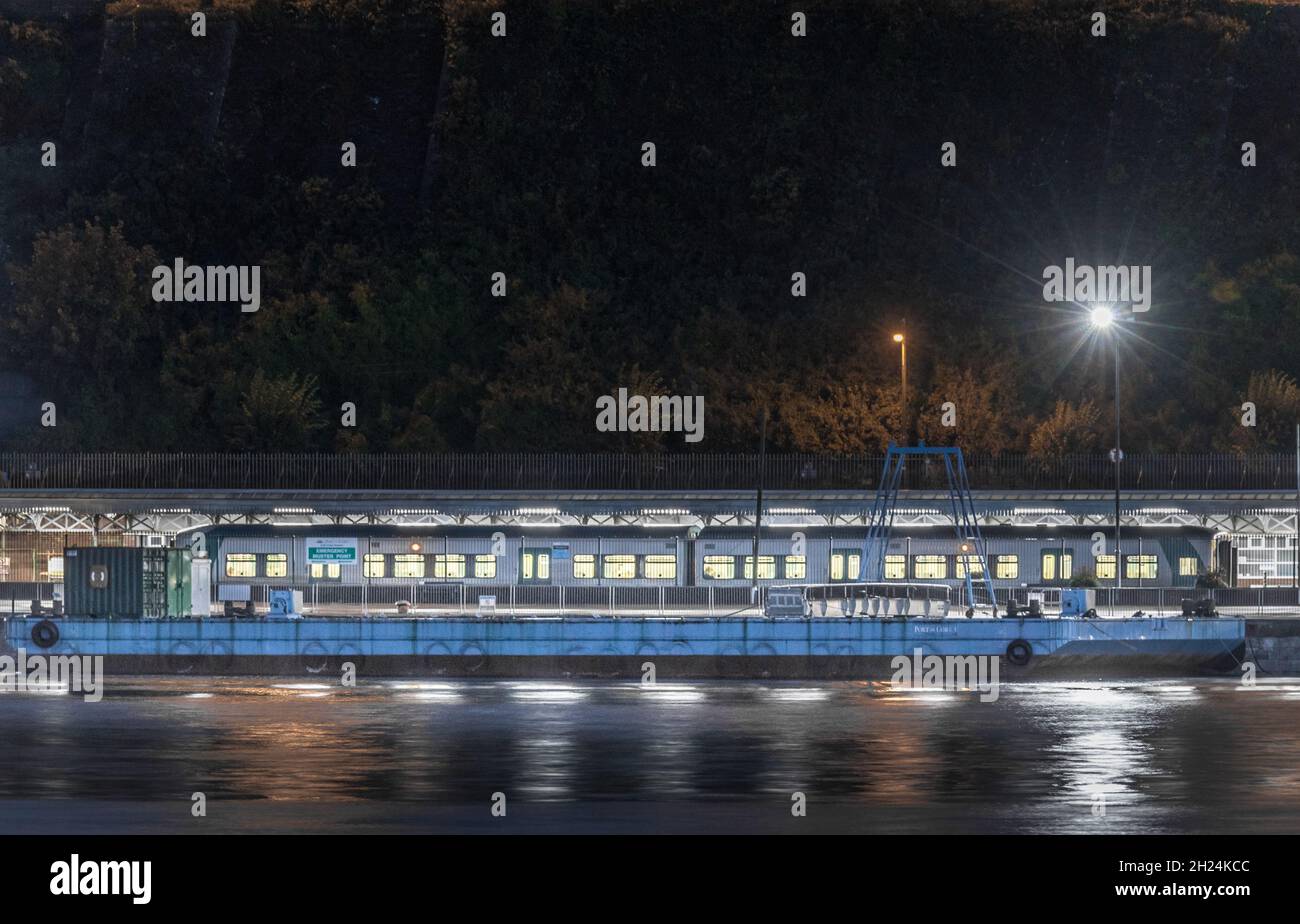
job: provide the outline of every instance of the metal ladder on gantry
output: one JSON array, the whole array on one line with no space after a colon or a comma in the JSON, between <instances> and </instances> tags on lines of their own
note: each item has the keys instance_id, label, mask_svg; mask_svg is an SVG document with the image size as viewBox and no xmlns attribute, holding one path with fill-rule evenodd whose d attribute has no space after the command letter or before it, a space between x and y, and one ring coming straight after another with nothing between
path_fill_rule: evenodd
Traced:
<instances>
[{"instance_id":1,"label":"metal ladder on gantry","mask_svg":"<svg viewBox=\"0 0 1300 924\"><path fill-rule=\"evenodd\" d=\"M862 566L865 573L861 579L871 583L885 583L885 563L892 532L894 515L908 459L918 458L926 462L941 461L947 477L947 491L958 556L964 566L965 600L969 615L978 603L991 605L996 615L996 601L985 543L979 528L962 451L957 447L927 447L923 441L914 447L898 446L891 442L888 447L883 471L870 513L866 553ZM987 601L976 601L976 586L970 565L976 556L980 566L980 590L987 594Z\"/></svg>"}]
</instances>

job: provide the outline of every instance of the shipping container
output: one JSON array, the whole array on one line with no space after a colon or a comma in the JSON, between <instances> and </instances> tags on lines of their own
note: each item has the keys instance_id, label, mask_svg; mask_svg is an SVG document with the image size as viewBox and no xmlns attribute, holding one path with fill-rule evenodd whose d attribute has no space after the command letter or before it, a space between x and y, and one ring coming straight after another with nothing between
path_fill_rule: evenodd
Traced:
<instances>
[{"instance_id":1,"label":"shipping container","mask_svg":"<svg viewBox=\"0 0 1300 924\"><path fill-rule=\"evenodd\" d=\"M70 616L133 618L159 618L191 615L192 606L191 593L191 551L162 548L116 548L82 547L65 550L65 612Z\"/></svg>"}]
</instances>

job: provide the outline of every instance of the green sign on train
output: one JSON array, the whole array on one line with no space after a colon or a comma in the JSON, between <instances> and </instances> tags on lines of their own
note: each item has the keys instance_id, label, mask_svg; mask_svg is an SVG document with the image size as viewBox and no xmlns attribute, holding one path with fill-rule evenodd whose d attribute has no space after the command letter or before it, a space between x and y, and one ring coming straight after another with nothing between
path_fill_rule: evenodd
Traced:
<instances>
[{"instance_id":1,"label":"green sign on train","mask_svg":"<svg viewBox=\"0 0 1300 924\"><path fill-rule=\"evenodd\" d=\"M357 562L357 543L356 539L336 538L305 538L307 562L330 562L353 563Z\"/></svg>"}]
</instances>

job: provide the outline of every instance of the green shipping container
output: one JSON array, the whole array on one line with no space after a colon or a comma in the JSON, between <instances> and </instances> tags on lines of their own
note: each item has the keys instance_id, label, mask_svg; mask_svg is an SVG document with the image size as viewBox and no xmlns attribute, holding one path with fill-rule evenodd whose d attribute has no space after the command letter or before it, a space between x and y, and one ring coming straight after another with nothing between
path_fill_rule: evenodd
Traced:
<instances>
[{"instance_id":1,"label":"green shipping container","mask_svg":"<svg viewBox=\"0 0 1300 924\"><path fill-rule=\"evenodd\" d=\"M115 548L79 547L65 549L65 611L70 617L83 616L125 618L160 618L190 615L192 607L190 570L192 553L187 550L160 548Z\"/></svg>"}]
</instances>

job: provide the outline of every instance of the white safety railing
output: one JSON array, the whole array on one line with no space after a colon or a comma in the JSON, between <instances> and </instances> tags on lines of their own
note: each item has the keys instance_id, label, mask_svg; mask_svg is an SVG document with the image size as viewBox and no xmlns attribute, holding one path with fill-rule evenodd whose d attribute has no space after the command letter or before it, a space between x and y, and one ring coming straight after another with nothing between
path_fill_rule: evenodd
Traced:
<instances>
[{"instance_id":1,"label":"white safety railing","mask_svg":"<svg viewBox=\"0 0 1300 924\"><path fill-rule=\"evenodd\" d=\"M814 604L814 610L835 615L868 610L870 600L911 599L912 613L938 612L940 603L951 607L953 589L943 584L860 584L792 585L760 588L760 600L756 603L750 586L692 587L670 586L624 586L480 585L455 583L391 584L347 584L319 582L310 584L252 585L253 603L264 613L273 589L290 589L302 592L304 615L341 617L403 615L421 616L478 615L487 612L497 615L540 616L580 615L699 616L762 615L768 593L797 586ZM906 612L907 602L874 606L880 612ZM213 602L213 614L223 613L224 604Z\"/></svg>"},{"instance_id":2,"label":"white safety railing","mask_svg":"<svg viewBox=\"0 0 1300 924\"><path fill-rule=\"evenodd\" d=\"M754 602L751 587L485 585L452 583L352 584L322 582L302 584L254 584L251 589L257 612L265 615L272 589L301 590L304 615L321 617L398 616L399 604L406 603L406 615L431 617L494 614L500 616L642 616L683 617L762 616L769 593L796 590L809 602L809 615L935 615L945 610L950 615L964 615L959 589L943 584L889 582L875 583L776 585L760 588L759 602ZM1101 615L1129 616L1138 611L1153 615L1179 615L1186 601L1211 600L1223 616L1300 615L1300 592L1293 588L1095 588L1095 607ZM35 603L44 616L52 611L54 585L0 581L0 616L29 616ZM1049 616L1059 612L1059 588L1019 588L998 591L1000 610L1010 596L1027 607L1030 593L1043 593L1042 611ZM219 600L219 585L213 585L211 615L221 615L225 608ZM489 605L481 605L481 598L492 598Z\"/></svg>"},{"instance_id":3,"label":"white safety railing","mask_svg":"<svg viewBox=\"0 0 1300 924\"><path fill-rule=\"evenodd\" d=\"M763 607L752 603L750 587L613 586L491 585L440 583L392 585L321 583L305 584L251 585L252 600L259 612L265 612L272 589L301 590L304 615L341 617L403 615L419 616L478 615L486 612L498 615L539 616L582 615L709 616L759 614ZM216 601L219 585L214 585L212 614L224 613L224 604Z\"/></svg>"},{"instance_id":4,"label":"white safety railing","mask_svg":"<svg viewBox=\"0 0 1300 924\"><path fill-rule=\"evenodd\" d=\"M880 617L903 616L942 617L953 611L953 592L958 589L942 583L892 582L855 582L776 585L763 589L765 595L795 593L805 601L807 614L815 616L863 616Z\"/></svg>"}]
</instances>

